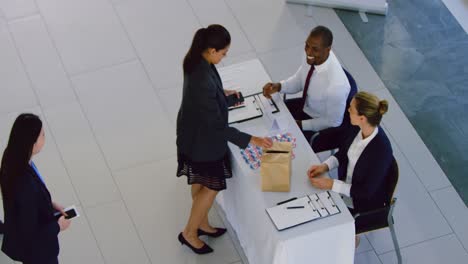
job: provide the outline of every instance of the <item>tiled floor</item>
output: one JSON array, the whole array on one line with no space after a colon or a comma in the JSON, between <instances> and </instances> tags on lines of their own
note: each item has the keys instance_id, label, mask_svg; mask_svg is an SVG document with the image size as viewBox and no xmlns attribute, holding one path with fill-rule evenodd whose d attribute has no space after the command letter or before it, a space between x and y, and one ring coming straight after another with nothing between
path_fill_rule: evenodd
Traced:
<instances>
[{"instance_id":1,"label":"tiled floor","mask_svg":"<svg viewBox=\"0 0 468 264\"><path fill-rule=\"evenodd\" d=\"M260 59L273 80L283 79L295 71L303 55L303 43L310 29L319 24L329 26L335 34L334 50L343 64L354 76L361 90L373 91L390 102L390 112L384 117L384 126L390 136L400 168L401 179L397 190L398 202L395 212L396 229L405 263L464 263L468 261L468 234L466 227L468 212L465 205L400 108L392 96L373 67L333 10L285 4L283 0L225 1L211 0L0 0L0 148L4 148L12 122L19 112L30 111L40 114L46 127L47 145L36 161L56 201L66 204L77 204L82 216L74 221L70 229L61 235L61 263L123 263L193 263L236 264L247 263L234 233L217 240L208 240L216 252L207 256L196 256L176 242L176 237L185 224L190 208L190 193L185 181L175 177L175 118L181 95L181 61L197 28L213 23L221 23L229 29L233 37L232 48L221 66L256 58ZM395 255L388 231L384 230L364 235L356 252L355 263L395 263ZM224 226L223 217L213 208L209 217L215 225ZM14 263L0 252L0 264ZM394 32L387 32L386 38L406 38Z\"/></svg>"},{"instance_id":2,"label":"tiled floor","mask_svg":"<svg viewBox=\"0 0 468 264\"><path fill-rule=\"evenodd\" d=\"M396 0L390 2L388 16L368 15L369 23L363 23L356 12L338 11L339 16L383 81L388 89L401 106L404 112L464 201L468 205L468 181L466 175L468 167L468 119L465 114L468 107L468 77L467 73L468 57L468 35L462 27L468 20L468 1L448 0L416 0L412 1ZM440 188L439 184L432 182L425 186L430 190ZM451 13L462 14L457 20ZM451 7L452 13L446 8Z\"/></svg>"}]
</instances>

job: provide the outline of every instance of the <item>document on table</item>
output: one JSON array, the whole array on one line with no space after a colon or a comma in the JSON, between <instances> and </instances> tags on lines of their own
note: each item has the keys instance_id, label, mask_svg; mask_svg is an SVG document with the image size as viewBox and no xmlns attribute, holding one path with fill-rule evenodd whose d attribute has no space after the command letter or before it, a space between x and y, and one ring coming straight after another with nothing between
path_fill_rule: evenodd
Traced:
<instances>
[{"instance_id":1,"label":"document on table","mask_svg":"<svg viewBox=\"0 0 468 264\"><path fill-rule=\"evenodd\" d=\"M228 123L230 124L235 123L242 122L260 117L264 114L263 113L259 104L259 100L258 95L250 95L252 96L248 96L244 97L244 102L242 107L240 107L234 108L229 110Z\"/></svg>"},{"instance_id":2,"label":"document on table","mask_svg":"<svg viewBox=\"0 0 468 264\"><path fill-rule=\"evenodd\" d=\"M270 208L267 208L266 211L276 228L280 231L302 224L315 220L324 218L341 212L328 191L326 191L321 193L308 195Z\"/></svg>"}]
</instances>

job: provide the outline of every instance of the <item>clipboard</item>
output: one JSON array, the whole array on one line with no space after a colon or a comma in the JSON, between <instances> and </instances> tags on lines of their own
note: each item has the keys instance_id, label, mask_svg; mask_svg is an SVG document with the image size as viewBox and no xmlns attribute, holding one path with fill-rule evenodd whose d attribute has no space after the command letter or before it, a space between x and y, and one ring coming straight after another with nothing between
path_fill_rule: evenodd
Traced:
<instances>
[{"instance_id":1,"label":"clipboard","mask_svg":"<svg viewBox=\"0 0 468 264\"><path fill-rule=\"evenodd\" d=\"M260 103L264 106L263 109L271 109L271 113L276 113L280 112L280 110L275 102L273 98L269 99L265 97L263 97L263 92L259 92L254 94L254 95L258 96L260 100ZM268 102L269 106L270 107L265 107L264 103L263 103L264 101ZM262 97L262 98L260 97L261 95Z\"/></svg>"},{"instance_id":2,"label":"clipboard","mask_svg":"<svg viewBox=\"0 0 468 264\"><path fill-rule=\"evenodd\" d=\"M290 228L316 220L321 219L341 213L341 211L333 199L329 191L309 195L283 203L279 203L279 205L272 207L266 209L266 212L279 232Z\"/></svg>"},{"instance_id":3,"label":"clipboard","mask_svg":"<svg viewBox=\"0 0 468 264\"><path fill-rule=\"evenodd\" d=\"M260 106L261 103L258 94L252 94L254 95L244 96L244 104L241 106L229 109L228 116L228 124L239 123L258 118L263 116L263 112Z\"/></svg>"}]
</instances>

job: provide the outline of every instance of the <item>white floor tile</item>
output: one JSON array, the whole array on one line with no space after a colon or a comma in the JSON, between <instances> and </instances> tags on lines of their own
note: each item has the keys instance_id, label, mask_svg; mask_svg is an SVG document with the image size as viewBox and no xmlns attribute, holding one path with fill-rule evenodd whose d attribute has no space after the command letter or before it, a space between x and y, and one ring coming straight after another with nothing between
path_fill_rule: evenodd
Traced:
<instances>
[{"instance_id":1,"label":"white floor tile","mask_svg":"<svg viewBox=\"0 0 468 264\"><path fill-rule=\"evenodd\" d=\"M333 48L343 65L354 77L358 85L358 90L375 91L385 88L383 83L354 40L333 9L313 6L307 7L311 9L312 16L317 23L317 24L327 26L333 33L334 39L333 44Z\"/></svg>"},{"instance_id":2,"label":"white floor tile","mask_svg":"<svg viewBox=\"0 0 468 264\"><path fill-rule=\"evenodd\" d=\"M399 165L399 179L395 195L398 199L393 213L395 222L395 227L399 246L403 247L448 234L453 232L451 228L432 199L427 191L416 176L412 168L409 163L400 151L398 147L395 146L394 139L390 137L393 148L394 155ZM393 244L389 229L385 228L365 234L373 246L378 255L393 249Z\"/></svg>"},{"instance_id":3,"label":"white floor tile","mask_svg":"<svg viewBox=\"0 0 468 264\"><path fill-rule=\"evenodd\" d=\"M301 44L292 48L260 54L259 55L261 61L270 76L274 82L278 82L286 79L296 73L300 66L306 58L303 44Z\"/></svg>"},{"instance_id":4,"label":"white floor tile","mask_svg":"<svg viewBox=\"0 0 468 264\"><path fill-rule=\"evenodd\" d=\"M24 71L22 63L18 55L13 41L10 35L8 27L5 21L0 17L0 58L2 58L0 65L0 86L2 87L0 90L0 113L3 113L15 111L28 107L33 107L37 104L36 101L35 95L31 87L27 76Z\"/></svg>"},{"instance_id":5,"label":"white floor tile","mask_svg":"<svg viewBox=\"0 0 468 264\"><path fill-rule=\"evenodd\" d=\"M69 175L66 170L60 155L55 144L51 139L51 135L50 131L47 127L45 131L47 137L46 142L42 151L34 157L34 161L44 179L51 194L52 200L66 207L72 205L80 205L80 202L73 186Z\"/></svg>"},{"instance_id":6,"label":"white floor tile","mask_svg":"<svg viewBox=\"0 0 468 264\"><path fill-rule=\"evenodd\" d=\"M186 246L182 247L178 241L177 236L185 226L191 205L190 187L186 183L186 178L176 178L176 159L172 158L160 162L148 164L130 169L116 172L115 176L131 215L135 222L141 237L153 263L159 263L158 260L163 259L168 263L230 263L240 260L229 237L225 235L221 238L215 239L202 238L214 249L214 253L203 256L194 255ZM213 211L210 217L214 225L218 224L215 216Z\"/></svg>"},{"instance_id":7,"label":"white floor tile","mask_svg":"<svg viewBox=\"0 0 468 264\"><path fill-rule=\"evenodd\" d=\"M382 99L386 99L389 103L389 110L383 119L383 123L387 129L388 133L395 139L396 143L410 162L417 175L429 191L446 187L451 185L451 184L440 167L406 117L390 93L386 90L382 90L374 93Z\"/></svg>"},{"instance_id":8,"label":"white floor tile","mask_svg":"<svg viewBox=\"0 0 468 264\"><path fill-rule=\"evenodd\" d=\"M431 191L431 195L449 223L455 233L457 237L463 245L465 249L468 249L468 230L467 226L468 220L468 211L466 206L456 191L452 186L448 188L432 192Z\"/></svg>"},{"instance_id":9,"label":"white floor tile","mask_svg":"<svg viewBox=\"0 0 468 264\"><path fill-rule=\"evenodd\" d=\"M211 24L221 24L230 32L231 38L231 43L228 56L238 56L253 51L253 49L232 13L229 7L224 1L214 0L188 0L203 27L205 27ZM216 13L212 11L216 9Z\"/></svg>"},{"instance_id":10,"label":"white floor tile","mask_svg":"<svg viewBox=\"0 0 468 264\"><path fill-rule=\"evenodd\" d=\"M52 132L79 197L85 207L92 206L98 204L119 200L121 199L120 195L109 170L101 153L86 119L81 110L79 104L75 102L70 104L53 107L46 110L46 118L51 127Z\"/></svg>"},{"instance_id":11,"label":"white floor tile","mask_svg":"<svg viewBox=\"0 0 468 264\"><path fill-rule=\"evenodd\" d=\"M77 210L79 211L80 217L73 219L69 228L59 234L60 249L59 260L60 263L75 264L80 264L84 263L91 264L103 264L105 263L96 240L90 228L88 221L82 208L78 206Z\"/></svg>"},{"instance_id":12,"label":"white floor tile","mask_svg":"<svg viewBox=\"0 0 468 264\"><path fill-rule=\"evenodd\" d=\"M34 0L0 0L0 10L8 21L15 18L22 17L34 14L38 12L37 9L36 5Z\"/></svg>"},{"instance_id":13,"label":"white floor tile","mask_svg":"<svg viewBox=\"0 0 468 264\"><path fill-rule=\"evenodd\" d=\"M401 251L403 263L408 264L417 264L421 263L430 264L458 264L465 263L468 258L468 253L463 248L460 243L453 234L418 244L402 249ZM383 264L390 264L397 263L396 253L392 251L392 252L379 256Z\"/></svg>"},{"instance_id":14,"label":"white floor tile","mask_svg":"<svg viewBox=\"0 0 468 264\"><path fill-rule=\"evenodd\" d=\"M135 263L143 264L146 263L150 263L144 249L126 209L122 201L90 208L86 210L93 232L94 233L106 263L120 264Z\"/></svg>"},{"instance_id":15,"label":"white floor tile","mask_svg":"<svg viewBox=\"0 0 468 264\"><path fill-rule=\"evenodd\" d=\"M10 29L21 57L24 63L25 68L28 73L32 83L33 87L36 91L37 95L42 106L50 106L59 103L68 102L76 99L76 98L67 75L64 70L62 63L50 38L44 23L40 16L34 16L29 18L18 20L9 24Z\"/></svg>"},{"instance_id":16,"label":"white floor tile","mask_svg":"<svg viewBox=\"0 0 468 264\"><path fill-rule=\"evenodd\" d=\"M178 113L181 103L182 98L183 86L184 85L180 84L172 88L167 89L158 91L158 94L161 99L161 101L171 121L174 125L176 125L177 117Z\"/></svg>"},{"instance_id":17,"label":"white floor tile","mask_svg":"<svg viewBox=\"0 0 468 264\"><path fill-rule=\"evenodd\" d=\"M135 58L134 51L117 17L111 4L106 0L36 0L42 14L59 51L67 70L71 75L123 62Z\"/></svg>"},{"instance_id":18,"label":"white floor tile","mask_svg":"<svg viewBox=\"0 0 468 264\"><path fill-rule=\"evenodd\" d=\"M355 255L354 263L357 264L381 264L381 263L378 257L374 251L372 250L373 251L368 251L360 253Z\"/></svg>"},{"instance_id":19,"label":"white floor tile","mask_svg":"<svg viewBox=\"0 0 468 264\"><path fill-rule=\"evenodd\" d=\"M0 250L0 263L5 264L12 264L15 262L11 259L6 255L2 252ZM0 243L2 243L3 239L3 235L0 235Z\"/></svg>"},{"instance_id":20,"label":"white floor tile","mask_svg":"<svg viewBox=\"0 0 468 264\"><path fill-rule=\"evenodd\" d=\"M372 250L373 252L373 248L366 236L367 235L360 235L360 243L358 247L355 252L356 254Z\"/></svg>"},{"instance_id":21,"label":"white floor tile","mask_svg":"<svg viewBox=\"0 0 468 264\"><path fill-rule=\"evenodd\" d=\"M87 74L78 76L72 79L85 113L91 123L94 132L111 169L115 170L167 157L176 152L174 127L166 116L159 99L146 76L143 69L138 61L128 63Z\"/></svg>"},{"instance_id":22,"label":"white floor tile","mask_svg":"<svg viewBox=\"0 0 468 264\"><path fill-rule=\"evenodd\" d=\"M201 27L189 4L184 0L166 0L160 1L141 0L137 1L125 1L116 5L116 9L138 53L154 85L160 89L165 89L170 88L177 83L182 82L182 61L190 46L193 37L197 29Z\"/></svg>"},{"instance_id":23,"label":"white floor tile","mask_svg":"<svg viewBox=\"0 0 468 264\"><path fill-rule=\"evenodd\" d=\"M300 4L295 4L287 3L287 7L290 11L294 18L296 22L296 23L301 29L304 35L304 43L312 29L318 25L316 20L312 17L308 15L308 9L306 5Z\"/></svg>"},{"instance_id":24,"label":"white floor tile","mask_svg":"<svg viewBox=\"0 0 468 264\"><path fill-rule=\"evenodd\" d=\"M465 32L468 34L468 2L465 0L443 0L441 1L445 4L448 9L456 19Z\"/></svg>"},{"instance_id":25,"label":"white floor tile","mask_svg":"<svg viewBox=\"0 0 468 264\"><path fill-rule=\"evenodd\" d=\"M245 1L227 0L226 2L231 8L246 34L249 41L254 47L256 51L262 53L274 50L289 48L296 46L304 42L306 35L297 24L293 15L286 5L284 1L276 0L271 1L269 0Z\"/></svg>"},{"instance_id":26,"label":"white floor tile","mask_svg":"<svg viewBox=\"0 0 468 264\"><path fill-rule=\"evenodd\" d=\"M252 51L244 54L233 56L231 55L233 54L228 54L222 61L222 66L218 64L217 67L227 66L238 63L250 60L255 59L257 58L257 54L254 52Z\"/></svg>"},{"instance_id":27,"label":"white floor tile","mask_svg":"<svg viewBox=\"0 0 468 264\"><path fill-rule=\"evenodd\" d=\"M6 147L8 143L9 136L14 122L18 115L24 111L19 110L18 112L2 113L0 116L0 139L1 153L0 155L3 155L3 152ZM40 112L37 107L33 109L37 111L35 114L39 114L37 112L41 113ZM28 111L31 112L33 111Z\"/></svg>"}]
</instances>

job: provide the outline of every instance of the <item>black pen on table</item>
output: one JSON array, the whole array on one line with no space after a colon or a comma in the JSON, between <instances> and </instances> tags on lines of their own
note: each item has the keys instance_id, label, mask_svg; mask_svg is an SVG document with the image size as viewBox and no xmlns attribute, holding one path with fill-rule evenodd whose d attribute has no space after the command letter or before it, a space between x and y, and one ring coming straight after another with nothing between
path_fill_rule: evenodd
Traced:
<instances>
[{"instance_id":1,"label":"black pen on table","mask_svg":"<svg viewBox=\"0 0 468 264\"><path fill-rule=\"evenodd\" d=\"M302 209L306 207L303 206L289 206L291 207L286 207L286 209Z\"/></svg>"},{"instance_id":2,"label":"black pen on table","mask_svg":"<svg viewBox=\"0 0 468 264\"><path fill-rule=\"evenodd\" d=\"M292 201L297 199L297 197L294 197L292 198L278 203L276 204L279 205Z\"/></svg>"}]
</instances>

